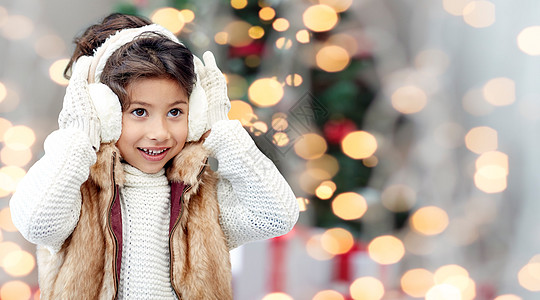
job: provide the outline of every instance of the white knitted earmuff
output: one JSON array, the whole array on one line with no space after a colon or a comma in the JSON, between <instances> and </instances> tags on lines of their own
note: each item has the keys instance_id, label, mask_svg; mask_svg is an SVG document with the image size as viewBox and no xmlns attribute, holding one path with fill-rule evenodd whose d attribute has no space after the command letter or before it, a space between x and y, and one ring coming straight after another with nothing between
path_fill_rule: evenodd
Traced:
<instances>
[{"instance_id":1,"label":"white knitted earmuff","mask_svg":"<svg viewBox=\"0 0 540 300\"><path fill-rule=\"evenodd\" d=\"M125 44L132 41L139 36L156 32L162 34L177 43L182 44L173 33L161 26L156 24L153 24L141 27L125 29L118 31L107 39L100 47L95 50L93 60L90 68L88 80L89 82L89 92L101 124L101 143L116 142L119 138L121 133L122 121L122 112L120 103L116 94L107 86L100 82L100 77L108 59L115 51ZM206 95L203 88L201 87L197 68L195 70L197 79L189 99L188 120L188 132L187 141L197 141L207 130L207 115L208 105Z\"/></svg>"}]
</instances>

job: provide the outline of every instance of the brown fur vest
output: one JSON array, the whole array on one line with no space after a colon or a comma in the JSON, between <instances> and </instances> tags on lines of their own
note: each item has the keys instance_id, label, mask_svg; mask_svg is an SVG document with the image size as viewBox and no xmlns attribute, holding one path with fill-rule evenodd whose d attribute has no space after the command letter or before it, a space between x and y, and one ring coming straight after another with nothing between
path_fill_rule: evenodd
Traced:
<instances>
[{"instance_id":1,"label":"brown fur vest","mask_svg":"<svg viewBox=\"0 0 540 300\"><path fill-rule=\"evenodd\" d=\"M73 232L66 240L58 253L50 253L48 249L38 246L37 254L40 286L42 299L115 299L117 294L122 241L120 224L120 234L116 234L117 229L111 220L121 218L121 212L113 205L118 203L118 187L122 187L124 179L123 169L120 162L118 149L112 144L102 144L97 162L91 169L90 178L81 186L82 206L78 223ZM169 241L171 253L171 282L179 298L184 300L197 299L212 299L219 300L232 299L231 274L228 247L218 220L219 212L216 191L217 176L206 164L208 153L200 143L188 143L167 169L167 176L171 184L171 228ZM175 191L173 186L179 187L181 191Z\"/></svg>"}]
</instances>

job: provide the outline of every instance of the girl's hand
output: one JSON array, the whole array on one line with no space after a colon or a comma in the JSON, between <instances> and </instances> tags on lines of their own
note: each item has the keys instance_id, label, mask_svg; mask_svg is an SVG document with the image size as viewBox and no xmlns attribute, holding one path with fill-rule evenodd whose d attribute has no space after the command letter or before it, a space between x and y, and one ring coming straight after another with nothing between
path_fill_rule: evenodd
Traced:
<instances>
[{"instance_id":1,"label":"girl's hand","mask_svg":"<svg viewBox=\"0 0 540 300\"><path fill-rule=\"evenodd\" d=\"M100 123L95 109L90 97L87 78L90 65L93 57L83 56L78 59L73 68L72 75L67 86L62 109L59 116L58 122L61 129L72 128L78 129L86 133L90 140L92 147L97 151L99 151L101 130Z\"/></svg>"},{"instance_id":2,"label":"girl's hand","mask_svg":"<svg viewBox=\"0 0 540 300\"><path fill-rule=\"evenodd\" d=\"M194 62L196 70L198 74L201 85L205 92L208 103L208 111L207 115L208 119L208 128L211 128L214 123L221 120L229 120L227 115L231 106L227 93L227 84L224 76L217 66L215 60L214 55L209 50L203 54L204 65L201 60L194 56Z\"/></svg>"}]
</instances>

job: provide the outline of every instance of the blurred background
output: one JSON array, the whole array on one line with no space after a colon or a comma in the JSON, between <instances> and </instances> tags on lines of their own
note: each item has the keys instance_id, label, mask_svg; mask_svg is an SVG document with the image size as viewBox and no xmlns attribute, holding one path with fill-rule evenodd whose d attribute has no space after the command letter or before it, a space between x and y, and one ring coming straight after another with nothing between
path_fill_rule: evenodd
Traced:
<instances>
[{"instance_id":1,"label":"blurred background","mask_svg":"<svg viewBox=\"0 0 540 300\"><path fill-rule=\"evenodd\" d=\"M206 50L213 51L227 79L232 108L228 117L240 120L264 153L274 161L293 188L301 209L300 220L292 232L279 238L248 244L232 251L235 299L294 300L395 299L462 300L477 299L504 300L539 299L540 283L540 201L538 191L540 176L540 122L540 1L462 0L236 0L205 1L185 0L109 0L81 1L53 0L0 0L0 300L39 299L34 245L27 243L12 225L8 199L27 169L43 155L43 140L56 126L67 81L61 75L73 48L73 38L111 12L141 14L173 31L199 57Z\"/></svg>"}]
</instances>

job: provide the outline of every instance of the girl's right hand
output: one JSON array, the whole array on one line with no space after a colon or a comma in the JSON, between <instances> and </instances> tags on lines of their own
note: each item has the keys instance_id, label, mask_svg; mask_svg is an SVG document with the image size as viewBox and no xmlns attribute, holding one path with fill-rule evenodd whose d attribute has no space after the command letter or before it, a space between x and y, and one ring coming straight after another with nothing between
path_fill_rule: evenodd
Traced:
<instances>
[{"instance_id":1,"label":"girl's right hand","mask_svg":"<svg viewBox=\"0 0 540 300\"><path fill-rule=\"evenodd\" d=\"M77 60L72 70L72 75L67 86L62 109L60 113L58 121L60 129L73 128L78 129L86 133L90 140L92 147L98 152L100 144L101 129L100 122L90 96L88 84L88 74L90 65L93 57L83 56Z\"/></svg>"}]
</instances>

